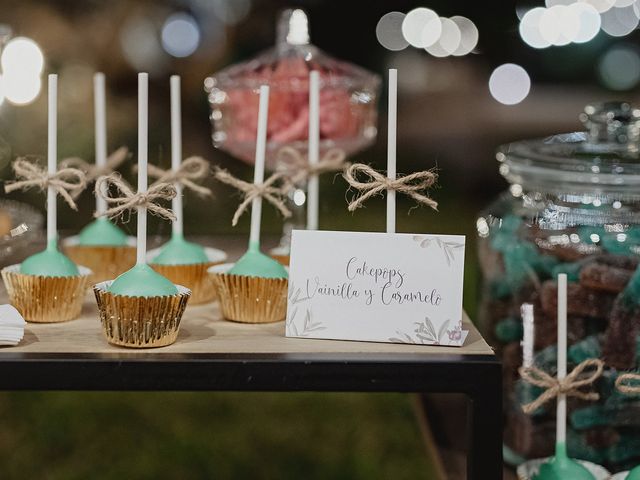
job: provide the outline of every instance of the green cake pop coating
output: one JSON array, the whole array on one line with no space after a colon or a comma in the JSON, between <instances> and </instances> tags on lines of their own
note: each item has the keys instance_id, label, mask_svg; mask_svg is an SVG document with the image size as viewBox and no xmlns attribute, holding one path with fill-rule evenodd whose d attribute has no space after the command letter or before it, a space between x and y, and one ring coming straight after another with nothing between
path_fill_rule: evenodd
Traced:
<instances>
[{"instance_id":1,"label":"green cake pop coating","mask_svg":"<svg viewBox=\"0 0 640 480\"><path fill-rule=\"evenodd\" d=\"M20 272L24 274L55 277L66 277L79 275L79 271L76 265L68 257L61 253L58 249L56 240L50 240L47 245L46 249L29 257L20 264Z\"/></svg>"},{"instance_id":2,"label":"green cake pop coating","mask_svg":"<svg viewBox=\"0 0 640 480\"><path fill-rule=\"evenodd\" d=\"M625 480L640 480L640 466L637 466L631 470L627 476Z\"/></svg>"},{"instance_id":3,"label":"green cake pop coating","mask_svg":"<svg viewBox=\"0 0 640 480\"><path fill-rule=\"evenodd\" d=\"M195 243L186 241L182 235L174 234L170 240L161 249L160 253L153 259L152 263L162 265L183 265L204 263L208 262L208 258L203 248L199 245Z\"/></svg>"},{"instance_id":4,"label":"green cake pop coating","mask_svg":"<svg viewBox=\"0 0 640 480\"><path fill-rule=\"evenodd\" d=\"M566 451L566 446L563 442L556 445L556 455L551 461L542 465L538 474L534 476L533 480L565 480L569 479L576 480L596 480L594 476L583 466L568 457Z\"/></svg>"},{"instance_id":5,"label":"green cake pop coating","mask_svg":"<svg viewBox=\"0 0 640 480\"><path fill-rule=\"evenodd\" d=\"M264 278L288 278L288 274L285 268L277 261L265 255L260 251L259 244L255 243L251 243L248 250L235 264L233 268L229 270L228 274L247 276L252 276Z\"/></svg>"},{"instance_id":6,"label":"green cake pop coating","mask_svg":"<svg viewBox=\"0 0 640 480\"><path fill-rule=\"evenodd\" d=\"M101 217L84 227L79 234L79 244L85 246L124 246L127 242L127 237L125 233L106 218Z\"/></svg>"},{"instance_id":7,"label":"green cake pop coating","mask_svg":"<svg viewBox=\"0 0 640 480\"><path fill-rule=\"evenodd\" d=\"M108 290L111 294L135 297L148 297L176 295L179 291L174 284L166 278L156 272L146 264L137 264L132 268L119 276L113 281Z\"/></svg>"}]
</instances>

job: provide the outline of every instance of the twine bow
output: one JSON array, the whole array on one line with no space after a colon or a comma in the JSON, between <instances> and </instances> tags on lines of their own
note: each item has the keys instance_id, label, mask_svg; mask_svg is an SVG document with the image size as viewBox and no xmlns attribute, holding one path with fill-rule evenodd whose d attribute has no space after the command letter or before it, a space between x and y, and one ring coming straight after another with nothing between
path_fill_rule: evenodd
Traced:
<instances>
[{"instance_id":1,"label":"twine bow","mask_svg":"<svg viewBox=\"0 0 640 480\"><path fill-rule=\"evenodd\" d=\"M77 210L77 206L74 201L70 191L81 190L86 188L86 178L84 172L75 168L65 168L59 169L56 173L49 175L47 171L25 157L16 159L13 163L12 166L18 180L5 183L5 193L9 193L16 190L22 189L27 190L32 187L37 187L43 191L49 187L54 188L57 194L60 194L66 202L73 210Z\"/></svg>"},{"instance_id":2,"label":"twine bow","mask_svg":"<svg viewBox=\"0 0 640 480\"><path fill-rule=\"evenodd\" d=\"M114 173L107 176L102 176L97 179L95 187L95 195L103 198L109 205L113 205L102 213L95 212L94 217L105 216L112 219L116 218L133 209L140 207L145 207L149 213L168 220L175 221L176 219L174 212L155 203L159 200L170 200L176 196L176 189L172 184L166 183L156 183L150 186L146 192L134 192L132 188L125 182L119 174ZM106 193L111 185L121 192L122 196L118 197L111 197Z\"/></svg>"},{"instance_id":3,"label":"twine bow","mask_svg":"<svg viewBox=\"0 0 640 480\"><path fill-rule=\"evenodd\" d=\"M627 394L640 394L640 374L634 373L626 373L618 376L615 383L616 388L622 393Z\"/></svg>"},{"instance_id":4,"label":"twine bow","mask_svg":"<svg viewBox=\"0 0 640 480\"><path fill-rule=\"evenodd\" d=\"M336 148L329 149L319 160L316 164L309 163L307 158L296 149L292 147L286 146L278 150L277 161L286 167L290 181L294 184L307 180L311 175L319 175L330 172L343 172L350 164L346 161L346 156L343 150Z\"/></svg>"},{"instance_id":5,"label":"twine bow","mask_svg":"<svg viewBox=\"0 0 640 480\"><path fill-rule=\"evenodd\" d=\"M257 184L246 182L235 177L227 171L219 168L216 171L215 176L218 180L239 190L245 197L238 207L232 219L232 225L236 226L240 217L246 210L253 200L259 197L263 198L277 208L286 219L291 216L291 212L285 205L283 197L283 188L279 188L273 185L285 176L281 173L276 173L272 175L265 181L261 184Z\"/></svg>"},{"instance_id":6,"label":"twine bow","mask_svg":"<svg viewBox=\"0 0 640 480\"><path fill-rule=\"evenodd\" d=\"M177 171L171 169L165 170L154 165L148 165L148 175L158 180L154 183L179 183L192 190L202 196L207 196L212 194L210 189L197 184L193 181L206 178L209 172L209 163L202 157L193 156L184 160Z\"/></svg>"},{"instance_id":7,"label":"twine bow","mask_svg":"<svg viewBox=\"0 0 640 480\"><path fill-rule=\"evenodd\" d=\"M363 205L364 202L373 196L378 195L387 190L393 190L405 194L414 199L417 203L425 205L437 211L438 203L421 192L434 185L437 179L437 174L431 171L422 171L413 173L403 177L399 177L394 180L386 177L368 165L362 164L353 164L346 171L343 176L350 186L358 190L359 194L355 195L348 205L348 209L351 213ZM362 181L357 178L360 173L367 177L367 181Z\"/></svg>"},{"instance_id":8,"label":"twine bow","mask_svg":"<svg viewBox=\"0 0 640 480\"><path fill-rule=\"evenodd\" d=\"M86 180L87 185L99 177L111 174L126 160L129 155L128 148L123 146L119 148L109 155L106 160L105 165L101 166L89 163L80 158L74 157L65 159L59 164L63 167L68 168L76 168L85 172ZM71 192L72 198L76 199L85 188L77 189Z\"/></svg>"},{"instance_id":9,"label":"twine bow","mask_svg":"<svg viewBox=\"0 0 640 480\"><path fill-rule=\"evenodd\" d=\"M537 367L520 367L519 374L524 381L541 388L547 389L537 398L533 401L522 406L523 410L526 414L530 414L549 401L561 394L571 397L575 397L584 400L594 401L599 399L598 393L592 392L584 392L578 389L591 385L602 375L604 368L604 362L599 359L587 359L576 366L564 379L560 379L553 377ZM579 377L587 370L595 367L595 370L582 378Z\"/></svg>"}]
</instances>

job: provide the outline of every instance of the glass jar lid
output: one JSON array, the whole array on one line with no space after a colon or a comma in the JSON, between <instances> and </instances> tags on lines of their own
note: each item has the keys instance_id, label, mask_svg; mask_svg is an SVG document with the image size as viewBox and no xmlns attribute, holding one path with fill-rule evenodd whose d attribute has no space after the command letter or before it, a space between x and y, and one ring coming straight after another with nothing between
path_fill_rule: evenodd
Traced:
<instances>
[{"instance_id":1,"label":"glass jar lid","mask_svg":"<svg viewBox=\"0 0 640 480\"><path fill-rule=\"evenodd\" d=\"M640 110L625 102L607 102L587 105L580 118L587 130L583 132L565 133L545 138L515 142L499 147L496 157L500 164L500 172L511 184L519 184L528 189L546 192L581 193L615 193L640 196L640 114Z\"/></svg>"}]
</instances>

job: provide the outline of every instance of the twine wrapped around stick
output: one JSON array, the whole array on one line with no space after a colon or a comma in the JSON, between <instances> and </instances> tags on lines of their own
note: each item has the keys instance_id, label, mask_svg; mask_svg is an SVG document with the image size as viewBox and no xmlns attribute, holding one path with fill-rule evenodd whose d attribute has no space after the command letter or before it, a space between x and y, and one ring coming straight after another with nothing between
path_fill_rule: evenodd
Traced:
<instances>
[{"instance_id":1,"label":"twine wrapped around stick","mask_svg":"<svg viewBox=\"0 0 640 480\"><path fill-rule=\"evenodd\" d=\"M604 362L599 359L587 359L579 364L563 379L559 379L550 375L537 367L519 367L519 373L522 379L526 382L546 390L535 400L522 406L524 413L530 414L549 401L562 394L568 396L590 401L594 401L599 399L599 394L594 392L584 392L578 389L591 385L602 375L604 368ZM595 370L580 378L585 371L594 367Z\"/></svg>"},{"instance_id":2,"label":"twine wrapped around stick","mask_svg":"<svg viewBox=\"0 0 640 480\"><path fill-rule=\"evenodd\" d=\"M149 176L158 180L153 183L179 183L202 196L208 196L212 194L210 189L195 183L196 180L201 180L207 177L209 173L209 164L203 157L193 156L182 161L181 165L177 171L171 169L165 170L154 165L149 164L147 167ZM134 170L137 171L137 164Z\"/></svg>"},{"instance_id":3,"label":"twine wrapped around stick","mask_svg":"<svg viewBox=\"0 0 640 480\"><path fill-rule=\"evenodd\" d=\"M240 217L255 198L261 197L273 205L286 218L291 217L291 211L285 206L283 195L287 187L276 187L275 185L278 180L282 180L285 176L281 173L275 173L268 178L261 184L257 184L246 182L235 177L227 171L223 169L217 168L215 174L216 179L237 189L244 195L244 198L238 207L232 219L232 225L236 226Z\"/></svg>"},{"instance_id":4,"label":"twine wrapped around stick","mask_svg":"<svg viewBox=\"0 0 640 480\"><path fill-rule=\"evenodd\" d=\"M105 165L101 166L87 162L80 158L74 157L65 159L59 164L65 168L75 168L84 171L87 185L95 180L99 177L108 175L114 172L129 156L129 152L127 147L123 146L116 150L107 157ZM85 188L80 188L71 192L72 197L76 199Z\"/></svg>"},{"instance_id":5,"label":"twine wrapped around stick","mask_svg":"<svg viewBox=\"0 0 640 480\"><path fill-rule=\"evenodd\" d=\"M111 219L119 217L129 211L139 207L145 207L149 213L174 222L176 218L173 211L154 203L159 200L171 200L177 193L175 187L169 183L156 183L150 186L146 192L134 192L132 188L126 183L118 173L109 174L111 175L99 177L96 182L95 189L95 195L103 198L110 207L105 211L101 213L97 212L93 213L95 217L106 216ZM123 195L119 197L109 197L108 192L110 185L114 187Z\"/></svg>"},{"instance_id":6,"label":"twine wrapped around stick","mask_svg":"<svg viewBox=\"0 0 640 480\"><path fill-rule=\"evenodd\" d=\"M18 180L6 182L4 188L6 193L21 189L26 190L32 187L36 187L43 191L50 186L59 194L74 211L78 209L70 192L86 188L86 177L83 171L76 168L65 168L59 169L56 173L49 175L46 169L42 168L34 162L24 157L16 159L13 163L12 166Z\"/></svg>"},{"instance_id":7,"label":"twine wrapped around stick","mask_svg":"<svg viewBox=\"0 0 640 480\"><path fill-rule=\"evenodd\" d=\"M289 146L285 146L278 151L277 156L277 160L281 165L286 166L285 174L287 175L291 183L290 187L292 188L294 184L307 180L311 175L319 175L331 172L342 172L349 167L350 163L346 162L346 155L343 150L336 148L329 149L319 160L316 164L309 163L308 158L298 150Z\"/></svg>"},{"instance_id":8,"label":"twine wrapped around stick","mask_svg":"<svg viewBox=\"0 0 640 480\"><path fill-rule=\"evenodd\" d=\"M437 179L437 174L432 171L422 171L399 177L394 180L388 178L368 165L362 164L352 164L343 175L348 184L357 190L358 192L348 204L348 209L351 213L363 205L364 202L373 196L378 195L387 190L392 190L407 195L420 204L425 205L437 211L438 203L421 192L433 186ZM363 182L357 178L360 174L365 175L369 179Z\"/></svg>"},{"instance_id":9,"label":"twine wrapped around stick","mask_svg":"<svg viewBox=\"0 0 640 480\"><path fill-rule=\"evenodd\" d=\"M616 380L615 385L618 391L622 393L630 395L635 394L640 394L640 374L636 373L625 373L618 376Z\"/></svg>"}]
</instances>

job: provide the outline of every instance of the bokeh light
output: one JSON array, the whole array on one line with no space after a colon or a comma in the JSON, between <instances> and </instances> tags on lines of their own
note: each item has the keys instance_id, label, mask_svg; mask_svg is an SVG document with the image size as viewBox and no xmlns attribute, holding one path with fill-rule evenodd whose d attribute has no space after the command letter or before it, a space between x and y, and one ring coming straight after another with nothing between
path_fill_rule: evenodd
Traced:
<instances>
[{"instance_id":1,"label":"bokeh light","mask_svg":"<svg viewBox=\"0 0 640 480\"><path fill-rule=\"evenodd\" d=\"M37 43L30 39L25 37L16 37L8 42L3 49L0 59L0 64L4 72L20 70L21 72L28 73L32 75L40 75L44 66L44 57L42 52Z\"/></svg>"},{"instance_id":2,"label":"bokeh light","mask_svg":"<svg viewBox=\"0 0 640 480\"><path fill-rule=\"evenodd\" d=\"M4 101L5 97L5 92L3 76L0 75L0 104L1 106Z\"/></svg>"},{"instance_id":3,"label":"bokeh light","mask_svg":"<svg viewBox=\"0 0 640 480\"><path fill-rule=\"evenodd\" d=\"M629 45L617 45L606 52L601 58L598 65L598 72L601 80L604 85L611 90L622 91L630 90L640 83L640 53L636 47Z\"/></svg>"},{"instance_id":4,"label":"bokeh light","mask_svg":"<svg viewBox=\"0 0 640 480\"><path fill-rule=\"evenodd\" d=\"M564 5L554 5L544 11L541 17L539 26L541 36L549 43L556 46L562 46L567 45L577 38L580 28L579 20L568 6Z\"/></svg>"},{"instance_id":5,"label":"bokeh light","mask_svg":"<svg viewBox=\"0 0 640 480\"><path fill-rule=\"evenodd\" d=\"M247 16L251 9L251 0L212 0L213 10L216 16L226 25L235 25L239 23Z\"/></svg>"},{"instance_id":6,"label":"bokeh light","mask_svg":"<svg viewBox=\"0 0 640 480\"><path fill-rule=\"evenodd\" d=\"M27 73L17 70L6 70L2 77L2 82L4 90L4 97L10 102L17 105L25 105L34 101L40 92L42 84L40 76L32 73Z\"/></svg>"},{"instance_id":7,"label":"bokeh light","mask_svg":"<svg viewBox=\"0 0 640 480\"><path fill-rule=\"evenodd\" d=\"M196 51L200 42L200 30L195 20L192 16L185 13L177 13L170 16L163 25L161 34L162 44L165 51L176 58L187 57Z\"/></svg>"},{"instance_id":8,"label":"bokeh light","mask_svg":"<svg viewBox=\"0 0 640 480\"><path fill-rule=\"evenodd\" d=\"M393 11L386 14L381 17L376 27L376 36L380 44L385 48L391 51L399 51L404 49L409 45L408 41L403 37L402 28L403 21L406 15L400 12Z\"/></svg>"},{"instance_id":9,"label":"bokeh light","mask_svg":"<svg viewBox=\"0 0 640 480\"><path fill-rule=\"evenodd\" d=\"M516 64L508 63L497 67L492 73L489 80L489 90L494 99L503 104L508 105L514 105L523 101L529 93L531 85L530 77L524 68Z\"/></svg>"},{"instance_id":10,"label":"bokeh light","mask_svg":"<svg viewBox=\"0 0 640 480\"><path fill-rule=\"evenodd\" d=\"M411 45L417 48L423 48L432 44L439 38L441 29L438 15L431 9L421 7L410 11L403 20L402 25L402 33L407 42Z\"/></svg>"},{"instance_id":11,"label":"bokeh light","mask_svg":"<svg viewBox=\"0 0 640 480\"><path fill-rule=\"evenodd\" d=\"M519 32L522 39L525 43L534 48L541 49L549 47L552 44L541 35L540 24L542 16L546 11L546 9L542 7L537 7L528 11L523 17L519 25Z\"/></svg>"},{"instance_id":12,"label":"bokeh light","mask_svg":"<svg viewBox=\"0 0 640 480\"><path fill-rule=\"evenodd\" d=\"M579 22L579 29L577 34L572 41L575 43L584 43L593 39L599 32L601 25L601 19L600 15L593 5L585 3L578 2L570 5L569 7L578 20Z\"/></svg>"},{"instance_id":13,"label":"bokeh light","mask_svg":"<svg viewBox=\"0 0 640 480\"><path fill-rule=\"evenodd\" d=\"M638 14L635 4L618 8L612 8L601 14L602 23L601 27L604 32L613 37L621 37L629 34L638 27L639 21Z\"/></svg>"},{"instance_id":14,"label":"bokeh light","mask_svg":"<svg viewBox=\"0 0 640 480\"><path fill-rule=\"evenodd\" d=\"M461 16L454 16L449 19L456 24L460 32L461 36L459 44L456 50L452 54L455 56L463 56L472 52L477 46L479 38L479 32L475 24L468 18Z\"/></svg>"},{"instance_id":15,"label":"bokeh light","mask_svg":"<svg viewBox=\"0 0 640 480\"><path fill-rule=\"evenodd\" d=\"M600 13L606 12L614 6L617 0L580 0L580 1L591 5Z\"/></svg>"},{"instance_id":16,"label":"bokeh light","mask_svg":"<svg viewBox=\"0 0 640 480\"><path fill-rule=\"evenodd\" d=\"M458 48L461 42L461 33L456 23L447 18L440 18L442 26L442 32L438 41L440 46L448 55L452 55Z\"/></svg>"}]
</instances>

